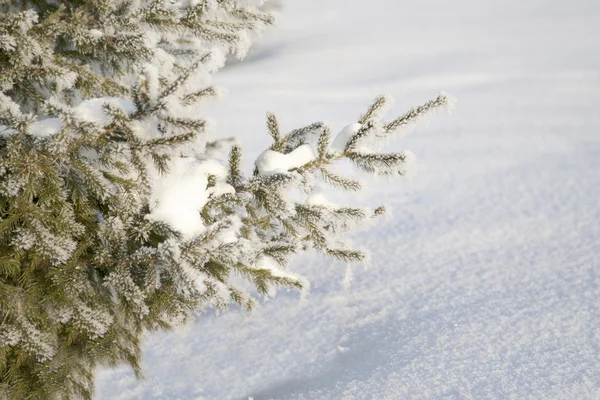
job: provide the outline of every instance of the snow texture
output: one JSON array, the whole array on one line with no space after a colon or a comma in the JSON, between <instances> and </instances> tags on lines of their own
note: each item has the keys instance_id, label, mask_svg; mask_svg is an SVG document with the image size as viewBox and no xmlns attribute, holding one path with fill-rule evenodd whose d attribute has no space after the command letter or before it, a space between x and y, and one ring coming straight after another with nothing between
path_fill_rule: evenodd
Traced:
<instances>
[{"instance_id":1,"label":"snow texture","mask_svg":"<svg viewBox=\"0 0 600 400\"><path fill-rule=\"evenodd\" d=\"M347 141L359 131L361 127L361 123L355 123L346 126L339 132L331 143L329 148L332 152L336 152L340 153L344 151Z\"/></svg>"},{"instance_id":2,"label":"snow texture","mask_svg":"<svg viewBox=\"0 0 600 400\"><path fill-rule=\"evenodd\" d=\"M131 101L123 99L111 97L101 97L83 101L72 109L77 120L96 123L102 126L109 125L112 121L106 114L102 108L104 104L109 104L128 113L134 113L135 107ZM50 136L59 132L62 128L62 122L60 118L46 118L33 123L30 128L32 136L43 137Z\"/></svg>"},{"instance_id":3,"label":"snow texture","mask_svg":"<svg viewBox=\"0 0 600 400\"><path fill-rule=\"evenodd\" d=\"M288 154L284 154L276 151L268 150L264 151L256 160L255 165L261 175L266 175L280 173L285 173L292 169L300 167L315 159L315 155L311 146L307 144L298 147Z\"/></svg>"},{"instance_id":4,"label":"snow texture","mask_svg":"<svg viewBox=\"0 0 600 400\"><path fill-rule=\"evenodd\" d=\"M239 136L249 162L270 144L263 117L266 110L274 113L290 127L300 127L321 119L339 128L356 119L376 94L391 93L397 98L391 114L397 115L446 89L461 100L450 118L440 114L401 141L419 157L419 172L413 180L372 180L360 201L372 206L385 202L395 214L352 239L373 251L370 268L353 267L349 290L342 288L345 267L315 256L299 258L292 269L311 280L311 294L301 303L298 294L281 292L251 313L232 311L219 316L202 314L195 323L175 333L154 333L145 338L143 367L145 379L139 382L127 368L99 372L96 399L280 399L600 399L600 120L600 4L596 1L522 1L428 0L413 2L344 0L284 2L280 29L243 63L224 69L214 80L230 90L229 99L213 113L223 136ZM330 198L339 204L347 197Z\"/></svg>"},{"instance_id":5,"label":"snow texture","mask_svg":"<svg viewBox=\"0 0 600 400\"><path fill-rule=\"evenodd\" d=\"M199 160L193 157L179 157L174 159L168 173L156 176L152 183L151 212L148 217L152 219L164 221L184 235L184 238L191 238L204 232L206 229L200 215L200 211L208 200L211 194L216 195L235 192L232 186L220 181L214 188L207 189L209 174L219 178L224 178L227 173L225 166L215 160Z\"/></svg>"}]
</instances>

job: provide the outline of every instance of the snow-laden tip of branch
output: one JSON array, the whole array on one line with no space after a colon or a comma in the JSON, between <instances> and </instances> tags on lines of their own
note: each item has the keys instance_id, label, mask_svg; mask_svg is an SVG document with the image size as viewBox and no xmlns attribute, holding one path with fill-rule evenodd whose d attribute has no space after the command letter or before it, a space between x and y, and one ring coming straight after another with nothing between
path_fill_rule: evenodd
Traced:
<instances>
[{"instance_id":1,"label":"snow-laden tip of branch","mask_svg":"<svg viewBox=\"0 0 600 400\"><path fill-rule=\"evenodd\" d=\"M301 167L315 159L314 151L310 145L305 144L300 146L291 152L286 154L271 150L266 150L255 160L255 165L260 175L270 175L278 173L285 173L292 169Z\"/></svg>"},{"instance_id":2,"label":"snow-laden tip of branch","mask_svg":"<svg viewBox=\"0 0 600 400\"><path fill-rule=\"evenodd\" d=\"M384 95L376 98L367 111L358 121L361 125L371 120L380 120L387 113L394 102L394 98L390 95Z\"/></svg>"},{"instance_id":3,"label":"snow-laden tip of branch","mask_svg":"<svg viewBox=\"0 0 600 400\"><path fill-rule=\"evenodd\" d=\"M278 278L282 278L299 283L302 287L301 292L301 299L304 299L308 294L310 289L310 285L309 281L305 278L301 276L282 269L271 259L267 257L261 257L256 264L256 269L261 269L268 270L270 274L274 277ZM276 287L271 285L268 295L270 297L274 297L276 293Z\"/></svg>"},{"instance_id":4,"label":"snow-laden tip of branch","mask_svg":"<svg viewBox=\"0 0 600 400\"><path fill-rule=\"evenodd\" d=\"M454 110L458 101L458 99L450 94L444 91L439 92L439 97L443 98L445 102L445 106L444 107L447 112L450 113Z\"/></svg>"},{"instance_id":5,"label":"snow-laden tip of branch","mask_svg":"<svg viewBox=\"0 0 600 400\"><path fill-rule=\"evenodd\" d=\"M435 99L429 101L418 107L411 109L407 112L384 126L384 131L387 133L392 133L401 130L405 133L419 122L428 117L436 111L440 109L452 110L456 101L454 97L442 91Z\"/></svg>"},{"instance_id":6,"label":"snow-laden tip of branch","mask_svg":"<svg viewBox=\"0 0 600 400\"><path fill-rule=\"evenodd\" d=\"M213 85L212 88L215 94L216 95L214 96L220 100L226 99L229 95L229 91L226 87L218 85Z\"/></svg>"},{"instance_id":7,"label":"snow-laden tip of branch","mask_svg":"<svg viewBox=\"0 0 600 400\"><path fill-rule=\"evenodd\" d=\"M222 49L214 47L210 50L210 54L209 58L205 64L206 71L210 73L214 73L224 67L226 60L226 55Z\"/></svg>"},{"instance_id":8,"label":"snow-laden tip of branch","mask_svg":"<svg viewBox=\"0 0 600 400\"><path fill-rule=\"evenodd\" d=\"M418 107L412 109L390 122L385 124L382 120L394 100L391 96L378 96L357 123L348 125L341 130L328 147L329 152L340 154L349 151L359 151L363 153L380 152L386 141L392 138L390 134L399 131L405 133L419 122L440 109L451 110L456 102L455 98L446 93L442 92L435 98Z\"/></svg>"},{"instance_id":9,"label":"snow-laden tip of branch","mask_svg":"<svg viewBox=\"0 0 600 400\"><path fill-rule=\"evenodd\" d=\"M410 178L415 175L416 169L416 155L412 151L408 150L403 150L402 153L405 158L404 162L398 170L398 174L408 178Z\"/></svg>"},{"instance_id":10,"label":"snow-laden tip of branch","mask_svg":"<svg viewBox=\"0 0 600 400\"><path fill-rule=\"evenodd\" d=\"M251 39L248 33L243 31L238 34L238 38L235 45L235 48L233 49L235 57L240 60L244 59L248 53L251 45Z\"/></svg>"}]
</instances>

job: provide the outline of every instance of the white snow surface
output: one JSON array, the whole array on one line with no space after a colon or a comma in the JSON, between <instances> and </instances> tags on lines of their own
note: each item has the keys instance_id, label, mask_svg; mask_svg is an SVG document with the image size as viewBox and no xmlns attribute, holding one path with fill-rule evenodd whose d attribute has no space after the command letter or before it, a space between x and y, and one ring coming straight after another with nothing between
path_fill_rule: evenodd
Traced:
<instances>
[{"instance_id":1,"label":"white snow surface","mask_svg":"<svg viewBox=\"0 0 600 400\"><path fill-rule=\"evenodd\" d=\"M331 151L340 153L344 151L346 145L350 138L356 134L360 129L362 125L359 123L355 123L346 126L338 133L330 144L329 149Z\"/></svg>"},{"instance_id":2,"label":"white snow surface","mask_svg":"<svg viewBox=\"0 0 600 400\"><path fill-rule=\"evenodd\" d=\"M285 173L294 168L298 168L314 160L315 156L312 146L305 144L298 147L289 153L285 154L276 151L268 150L265 151L258 156L255 163L256 168L261 175L266 175L280 173Z\"/></svg>"},{"instance_id":3,"label":"white snow surface","mask_svg":"<svg viewBox=\"0 0 600 400\"><path fill-rule=\"evenodd\" d=\"M152 182L152 192L150 204L151 213L147 216L152 219L164 221L181 233L186 239L190 239L204 232L206 228L200 216L200 211L212 195L217 195L234 192L234 188L223 181L227 174L226 167L216 160L200 160L193 157L177 157L172 160L169 171L162 175L156 175ZM207 188L209 175L213 175L217 180L217 184L212 188Z\"/></svg>"},{"instance_id":4,"label":"white snow surface","mask_svg":"<svg viewBox=\"0 0 600 400\"><path fill-rule=\"evenodd\" d=\"M373 252L370 267L353 266L351 287L343 289L344 266L312 255L298 259L292 269L311 280L311 294L302 302L296 292L281 292L251 313L233 310L218 316L206 312L192 324L175 332L152 334L145 338L143 364L145 380L137 381L127 367L99 371L96 399L342 399L600 399L600 73L600 2L589 0L566 2L542 0L518 1L434 0L412 1L306 0L284 2L280 27L243 61L215 75L215 80L229 89L228 100L212 111L223 136L239 136L248 166L270 144L263 115L274 111L285 128L293 129L319 120L328 120L336 130L358 119L374 96L390 92L397 100L391 111L395 116L446 89L460 100L451 117L438 115L400 143L419 156L418 173L412 180L371 180L361 198L335 198L373 206L384 202L394 213L375 227L355 235L353 239Z\"/></svg>"}]
</instances>

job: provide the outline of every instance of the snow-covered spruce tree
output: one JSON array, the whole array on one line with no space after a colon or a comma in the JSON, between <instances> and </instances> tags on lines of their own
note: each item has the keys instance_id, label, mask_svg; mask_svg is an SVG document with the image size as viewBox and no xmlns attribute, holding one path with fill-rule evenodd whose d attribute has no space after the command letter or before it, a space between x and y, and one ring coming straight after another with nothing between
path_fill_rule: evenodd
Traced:
<instances>
[{"instance_id":1,"label":"snow-covered spruce tree","mask_svg":"<svg viewBox=\"0 0 600 400\"><path fill-rule=\"evenodd\" d=\"M379 97L356 124L348 126L332 141L329 128L320 122L284 134L273 115L267 116L267 125L273 145L257 158L252 174L242 175L241 148L233 146L226 161L215 156L219 142L210 142L205 132L208 124L197 116L203 101L219 94L205 79L223 64L226 54L245 55L250 35L273 23L273 17L246 0L76 0L70 1L42 0L0 1L0 399L91 398L94 367L127 362L139 374L140 338L143 331L167 328L186 319L192 310L237 303L250 310L254 303L252 293L269 294L278 285L301 289L307 283L285 268L291 255L311 249L345 262L361 261L363 253L346 245L339 234L383 212L334 205L313 194L316 182L325 182L343 190L360 191L360 182L334 174L330 167L345 159L370 174L403 175L410 153L380 153L386 139L429 112L449 103L443 95L385 124L380 118L387 98ZM244 279L252 284L254 291L243 290Z\"/></svg>"}]
</instances>

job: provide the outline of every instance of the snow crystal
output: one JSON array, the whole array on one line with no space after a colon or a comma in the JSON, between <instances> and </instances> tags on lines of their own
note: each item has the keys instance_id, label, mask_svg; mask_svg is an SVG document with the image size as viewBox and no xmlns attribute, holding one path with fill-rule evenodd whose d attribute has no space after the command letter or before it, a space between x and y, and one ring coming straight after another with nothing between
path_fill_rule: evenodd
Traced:
<instances>
[{"instance_id":1,"label":"snow crystal","mask_svg":"<svg viewBox=\"0 0 600 400\"><path fill-rule=\"evenodd\" d=\"M21 248L26 250L30 248L34 248L42 254L47 256L52 259L53 265L58 265L67 261L78 245L69 235L63 236L55 234L46 227L40 221L33 221L32 226L30 229L18 228L16 231L14 243L16 248Z\"/></svg>"},{"instance_id":2,"label":"snow crystal","mask_svg":"<svg viewBox=\"0 0 600 400\"><path fill-rule=\"evenodd\" d=\"M3 181L0 187L0 194L10 197L17 196L18 194L26 184L26 181L17 177L10 175L8 175Z\"/></svg>"},{"instance_id":3,"label":"snow crystal","mask_svg":"<svg viewBox=\"0 0 600 400\"><path fill-rule=\"evenodd\" d=\"M288 154L285 154L271 150L267 150L260 155L255 161L255 165L260 174L266 175L280 173L284 173L294 168L298 168L315 159L315 155L311 146L305 144L300 146Z\"/></svg>"}]
</instances>

